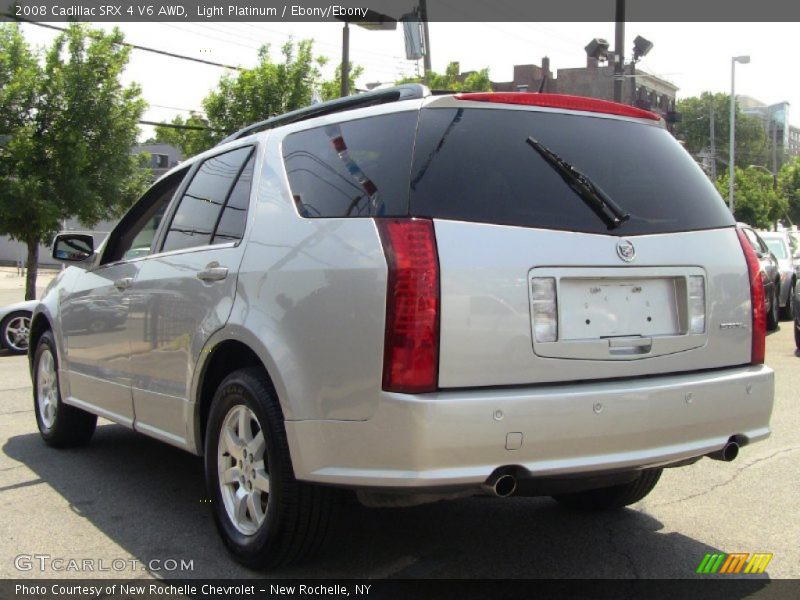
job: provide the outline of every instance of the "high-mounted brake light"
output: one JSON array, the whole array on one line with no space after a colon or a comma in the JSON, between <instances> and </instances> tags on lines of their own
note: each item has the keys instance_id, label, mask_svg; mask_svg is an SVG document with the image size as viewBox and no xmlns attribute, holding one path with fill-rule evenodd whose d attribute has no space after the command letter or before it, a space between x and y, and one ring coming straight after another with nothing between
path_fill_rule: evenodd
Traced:
<instances>
[{"instance_id":1,"label":"high-mounted brake light","mask_svg":"<svg viewBox=\"0 0 800 600\"><path fill-rule=\"evenodd\" d=\"M537 106L610 114L658 121L662 118L653 112L614 102L591 98L561 94L513 92L505 93L484 92L479 93L460 93L453 96L459 100Z\"/></svg>"},{"instance_id":2,"label":"high-mounted brake light","mask_svg":"<svg viewBox=\"0 0 800 600\"><path fill-rule=\"evenodd\" d=\"M387 303L384 356L383 390L407 393L417 393L435 391L438 381L440 292L439 283L439 265L433 223L428 219L376 219L388 267Z\"/></svg>"},{"instance_id":3,"label":"high-mounted brake light","mask_svg":"<svg viewBox=\"0 0 800 600\"><path fill-rule=\"evenodd\" d=\"M764 292L759 261L753 248L742 230L736 229L745 257L749 274L752 310L752 341L751 364L763 364L765 355L766 320Z\"/></svg>"}]
</instances>

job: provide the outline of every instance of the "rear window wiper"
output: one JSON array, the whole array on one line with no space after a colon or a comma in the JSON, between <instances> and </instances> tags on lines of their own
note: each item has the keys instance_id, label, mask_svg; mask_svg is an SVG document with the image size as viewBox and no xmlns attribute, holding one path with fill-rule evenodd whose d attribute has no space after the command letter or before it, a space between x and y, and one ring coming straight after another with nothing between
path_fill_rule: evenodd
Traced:
<instances>
[{"instance_id":1,"label":"rear window wiper","mask_svg":"<svg viewBox=\"0 0 800 600\"><path fill-rule=\"evenodd\" d=\"M615 229L631 217L618 205L598 186L592 182L589 178L538 141L529 135L526 142L538 152L545 160L562 178L567 184L606 224L609 229Z\"/></svg>"}]
</instances>

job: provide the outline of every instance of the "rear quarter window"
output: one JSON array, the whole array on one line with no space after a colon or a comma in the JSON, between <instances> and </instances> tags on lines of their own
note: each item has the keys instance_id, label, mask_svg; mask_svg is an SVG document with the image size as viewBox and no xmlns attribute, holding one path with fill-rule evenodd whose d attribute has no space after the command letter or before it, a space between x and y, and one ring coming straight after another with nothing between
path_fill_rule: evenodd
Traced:
<instances>
[{"instance_id":1,"label":"rear quarter window","mask_svg":"<svg viewBox=\"0 0 800 600\"><path fill-rule=\"evenodd\" d=\"M282 146L285 167L292 195L299 213L306 218L333 217L363 217L406 214L408 205L408 180L418 112L413 111L371 117L313 128L288 135L284 140Z\"/></svg>"}]
</instances>

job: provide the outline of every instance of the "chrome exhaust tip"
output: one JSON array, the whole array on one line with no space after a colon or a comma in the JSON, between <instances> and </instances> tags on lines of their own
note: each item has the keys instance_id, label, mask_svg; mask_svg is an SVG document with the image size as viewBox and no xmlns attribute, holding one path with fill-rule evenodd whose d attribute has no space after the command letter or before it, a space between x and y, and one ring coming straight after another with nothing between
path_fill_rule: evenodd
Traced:
<instances>
[{"instance_id":1,"label":"chrome exhaust tip","mask_svg":"<svg viewBox=\"0 0 800 600\"><path fill-rule=\"evenodd\" d=\"M492 475L482 486L485 491L494 496L503 498L511 496L515 491L517 486L516 479L513 475L507 474Z\"/></svg>"}]
</instances>

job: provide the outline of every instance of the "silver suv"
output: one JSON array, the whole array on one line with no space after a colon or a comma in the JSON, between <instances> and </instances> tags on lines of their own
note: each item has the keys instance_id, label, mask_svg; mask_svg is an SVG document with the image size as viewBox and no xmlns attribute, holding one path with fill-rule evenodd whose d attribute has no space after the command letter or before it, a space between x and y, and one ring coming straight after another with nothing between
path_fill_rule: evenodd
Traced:
<instances>
[{"instance_id":1,"label":"silver suv","mask_svg":"<svg viewBox=\"0 0 800 600\"><path fill-rule=\"evenodd\" d=\"M296 560L320 544L342 489L352 490L369 506L402 506L473 493L550 495L564 505L585 509L618 508L638 501L654 488L664 467L685 466L705 456L732 461L741 446L768 437L774 374L764 363L765 309L757 258L708 179L653 113L598 100L547 94L436 94L413 84L320 104L254 125L167 173L138 201L97 249L89 236L62 234L54 241L54 258L74 262L53 283L33 316L30 350L37 424L45 441L55 447L87 443L100 416L203 457L216 525L230 551L246 565L264 567Z\"/></svg>"}]
</instances>

